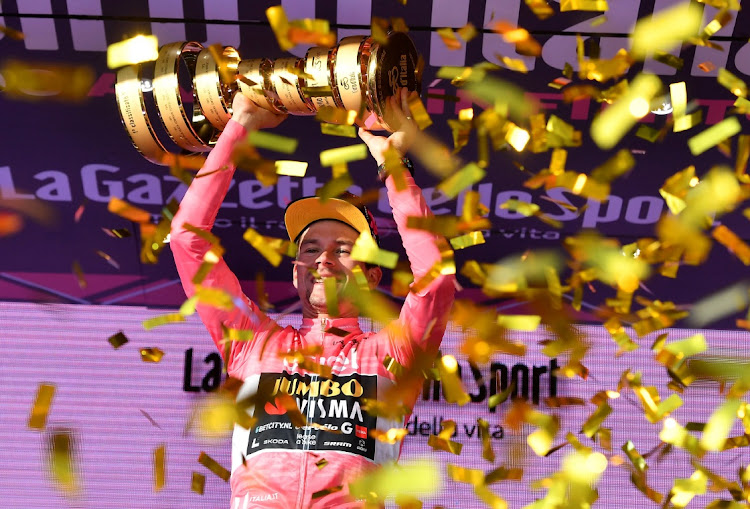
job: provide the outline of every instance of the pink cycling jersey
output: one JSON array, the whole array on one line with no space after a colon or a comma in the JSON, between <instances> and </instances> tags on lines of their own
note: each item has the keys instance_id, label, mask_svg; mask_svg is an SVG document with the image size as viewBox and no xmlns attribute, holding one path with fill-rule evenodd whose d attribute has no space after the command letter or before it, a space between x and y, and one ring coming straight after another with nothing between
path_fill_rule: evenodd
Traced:
<instances>
[{"instance_id":1,"label":"pink cycling jersey","mask_svg":"<svg viewBox=\"0 0 750 509\"><path fill-rule=\"evenodd\" d=\"M232 440L231 509L246 509L258 507L359 507L363 505L348 494L348 483L375 466L398 459L401 443L390 444L373 439L369 431L403 427L404 422L373 415L363 409L363 398L376 399L394 384L394 376L382 364L387 354L406 367L419 355L435 355L441 341L454 295L454 276L439 276L420 292L411 292L406 298L395 327L387 327L377 333L363 333L356 318L304 319L300 329L280 327L243 294L237 279L222 258L203 281L201 285L223 289L246 304L229 311L198 305L199 315L221 351L222 327L254 330L252 341L235 341L226 360L228 375L244 381L238 398L258 393L269 396L249 410L256 420L250 430L236 425ZM230 121L199 175L208 174L193 181L173 221L170 246L187 296L195 294L191 281L211 243L185 228L184 223L209 231L232 180L231 152L234 145L248 133L238 122ZM397 192L391 177L386 182L389 201L416 281L426 274L442 256L431 233L405 227L408 216L431 216L418 185L407 175L408 189ZM291 352L314 346L322 347L322 353L312 361L332 367L331 379L324 379L277 354ZM311 426L295 428L284 407L274 396L283 393L292 395ZM416 401L418 387L409 401Z\"/></svg>"}]
</instances>

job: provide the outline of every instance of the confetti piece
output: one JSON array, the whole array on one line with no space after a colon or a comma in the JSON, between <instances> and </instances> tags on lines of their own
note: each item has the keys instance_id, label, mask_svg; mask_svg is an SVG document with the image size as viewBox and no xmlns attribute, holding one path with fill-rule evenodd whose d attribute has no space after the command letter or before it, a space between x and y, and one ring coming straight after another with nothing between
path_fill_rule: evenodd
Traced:
<instances>
[{"instance_id":1,"label":"confetti piece","mask_svg":"<svg viewBox=\"0 0 750 509\"><path fill-rule=\"evenodd\" d=\"M478 32L475 26L469 21L467 24L457 30L456 31L457 35L462 39L467 42L471 40L477 36Z\"/></svg>"},{"instance_id":2,"label":"confetti piece","mask_svg":"<svg viewBox=\"0 0 750 509\"><path fill-rule=\"evenodd\" d=\"M108 262L108 264L109 264L116 269L120 270L120 266L119 263L106 253L100 250L97 250L96 253L98 255Z\"/></svg>"},{"instance_id":3,"label":"confetti piece","mask_svg":"<svg viewBox=\"0 0 750 509\"><path fill-rule=\"evenodd\" d=\"M0 211L0 237L12 235L23 229L24 223L22 216L16 213Z\"/></svg>"},{"instance_id":4,"label":"confetti piece","mask_svg":"<svg viewBox=\"0 0 750 509\"><path fill-rule=\"evenodd\" d=\"M275 35L280 48L284 51L286 51L294 47L288 36L290 25L283 6L279 5L280 6L273 6L266 9L266 15L269 21L271 27Z\"/></svg>"},{"instance_id":5,"label":"confetti piece","mask_svg":"<svg viewBox=\"0 0 750 509\"><path fill-rule=\"evenodd\" d=\"M150 330L155 327L171 323L184 322L185 320L184 316L178 313L169 313L171 314L160 315L143 321L142 325L145 330Z\"/></svg>"},{"instance_id":6,"label":"confetti piece","mask_svg":"<svg viewBox=\"0 0 750 509\"><path fill-rule=\"evenodd\" d=\"M724 68L720 68L718 73L717 82L727 89L733 94L739 98L746 98L747 94L747 86L745 82Z\"/></svg>"},{"instance_id":7,"label":"confetti piece","mask_svg":"<svg viewBox=\"0 0 750 509\"><path fill-rule=\"evenodd\" d=\"M737 414L740 409L741 402L736 399L729 399L715 409L708 421L699 442L700 447L704 450L709 451L721 451L737 417Z\"/></svg>"},{"instance_id":8,"label":"confetti piece","mask_svg":"<svg viewBox=\"0 0 750 509\"><path fill-rule=\"evenodd\" d=\"M55 430L48 435L49 450L49 454L47 458L47 466L52 477L60 488L67 493L74 493L79 490L78 465L76 454L76 440L72 430Z\"/></svg>"},{"instance_id":9,"label":"confetti piece","mask_svg":"<svg viewBox=\"0 0 750 509\"><path fill-rule=\"evenodd\" d=\"M477 245L485 244L485 239L483 233L480 231L475 231L464 235L456 237L450 239L450 243L453 248L457 250L463 249Z\"/></svg>"},{"instance_id":10,"label":"confetti piece","mask_svg":"<svg viewBox=\"0 0 750 509\"><path fill-rule=\"evenodd\" d=\"M324 134L343 137L353 138L357 138L357 132L355 127L350 125L339 125L327 123L321 123L321 132Z\"/></svg>"},{"instance_id":11,"label":"confetti piece","mask_svg":"<svg viewBox=\"0 0 750 509\"><path fill-rule=\"evenodd\" d=\"M108 211L125 219L138 223L150 223L151 219L151 214L143 209L133 206L118 198L113 196L110 199L108 203Z\"/></svg>"},{"instance_id":12,"label":"confetti piece","mask_svg":"<svg viewBox=\"0 0 750 509\"><path fill-rule=\"evenodd\" d=\"M142 361L145 362L158 363L163 358L164 352L158 348L141 348L140 351Z\"/></svg>"},{"instance_id":13,"label":"confetti piece","mask_svg":"<svg viewBox=\"0 0 750 509\"><path fill-rule=\"evenodd\" d=\"M282 255L276 250L269 245L268 238L260 234L252 228L248 228L243 235L243 239L255 248L270 263L277 268L282 261Z\"/></svg>"},{"instance_id":14,"label":"confetti piece","mask_svg":"<svg viewBox=\"0 0 750 509\"><path fill-rule=\"evenodd\" d=\"M116 238L127 238L131 236L130 230L124 228L114 229L101 228L105 233L111 237Z\"/></svg>"},{"instance_id":15,"label":"confetti piece","mask_svg":"<svg viewBox=\"0 0 750 509\"><path fill-rule=\"evenodd\" d=\"M598 407L587 419L582 426L582 431L587 437L592 438L603 422L609 415L612 411L612 409L605 400Z\"/></svg>"},{"instance_id":16,"label":"confetti piece","mask_svg":"<svg viewBox=\"0 0 750 509\"><path fill-rule=\"evenodd\" d=\"M605 149L613 148L635 123L637 119L647 114L650 101L660 92L662 84L660 79L654 75L644 74L639 74L633 81L627 92L610 106L594 118L591 124L591 137L600 148ZM633 112L633 105L645 104L647 109Z\"/></svg>"},{"instance_id":17,"label":"confetti piece","mask_svg":"<svg viewBox=\"0 0 750 509\"><path fill-rule=\"evenodd\" d=\"M25 37L23 33L19 31L6 26L0 25L0 32L14 40L24 40Z\"/></svg>"},{"instance_id":18,"label":"confetti piece","mask_svg":"<svg viewBox=\"0 0 750 509\"><path fill-rule=\"evenodd\" d=\"M356 111L352 110L345 110L340 108L336 108L328 106L324 106L317 110L315 119L319 122L324 122L343 125L353 125L358 116Z\"/></svg>"},{"instance_id":19,"label":"confetti piece","mask_svg":"<svg viewBox=\"0 0 750 509\"><path fill-rule=\"evenodd\" d=\"M311 497L313 499L321 498L330 494L340 492L343 488L343 486L338 486L330 487L325 489L314 492Z\"/></svg>"},{"instance_id":20,"label":"confetti piece","mask_svg":"<svg viewBox=\"0 0 750 509\"><path fill-rule=\"evenodd\" d=\"M336 34L330 31L330 25L327 19L317 19L305 18L303 19L289 21L287 36L290 43L294 45L301 44L306 44L326 47L330 47L336 45Z\"/></svg>"},{"instance_id":21,"label":"confetti piece","mask_svg":"<svg viewBox=\"0 0 750 509\"><path fill-rule=\"evenodd\" d=\"M629 439L624 445L623 443L622 449L630 460L636 469L638 471L642 473L648 469L648 465L645 460L636 449L633 443Z\"/></svg>"},{"instance_id":22,"label":"confetti piece","mask_svg":"<svg viewBox=\"0 0 750 509\"><path fill-rule=\"evenodd\" d=\"M319 468L317 469L321 469L328 465L329 462L324 458L321 458L320 460L315 463L315 465Z\"/></svg>"},{"instance_id":23,"label":"confetti piece","mask_svg":"<svg viewBox=\"0 0 750 509\"><path fill-rule=\"evenodd\" d=\"M274 162L277 174L282 175L296 177L304 177L308 167L308 162L285 160L278 160Z\"/></svg>"},{"instance_id":24,"label":"confetti piece","mask_svg":"<svg viewBox=\"0 0 750 509\"><path fill-rule=\"evenodd\" d=\"M0 75L4 77L5 85L3 91L10 99L31 101L54 100L68 102L81 102L86 100L96 78L96 74L91 67L83 65L48 64L41 62L25 62L10 60L6 60L0 68Z\"/></svg>"},{"instance_id":25,"label":"confetti piece","mask_svg":"<svg viewBox=\"0 0 750 509\"><path fill-rule=\"evenodd\" d=\"M159 49L158 41L156 36L137 35L138 36L116 43L112 44L107 47L107 68L114 69L128 65L138 64L157 60Z\"/></svg>"},{"instance_id":26,"label":"confetti piece","mask_svg":"<svg viewBox=\"0 0 750 509\"><path fill-rule=\"evenodd\" d=\"M39 384L36 396L27 425L31 429L40 430L44 430L46 426L48 415L56 389L54 385L46 384Z\"/></svg>"},{"instance_id":27,"label":"confetti piece","mask_svg":"<svg viewBox=\"0 0 750 509\"><path fill-rule=\"evenodd\" d=\"M85 275L78 261L74 260L72 264L72 271L76 277L79 287L83 289L87 288L87 282L85 278Z\"/></svg>"},{"instance_id":28,"label":"confetti piece","mask_svg":"<svg viewBox=\"0 0 750 509\"><path fill-rule=\"evenodd\" d=\"M166 472L165 458L166 454L166 446L163 444L154 449L153 454L153 462L154 484L154 492L158 492L162 490L165 484Z\"/></svg>"},{"instance_id":29,"label":"confetti piece","mask_svg":"<svg viewBox=\"0 0 750 509\"><path fill-rule=\"evenodd\" d=\"M466 393L461 380L457 373L458 365L456 359L450 355L442 357L436 361L436 366L440 374L440 378L442 383L446 402L451 403L456 403L461 407L470 401L470 396Z\"/></svg>"},{"instance_id":30,"label":"confetti piece","mask_svg":"<svg viewBox=\"0 0 750 509\"><path fill-rule=\"evenodd\" d=\"M387 268L394 269L398 261L398 254L393 252L380 249L372 236L366 231L362 231L355 242L350 255L351 258L358 261L379 265Z\"/></svg>"},{"instance_id":31,"label":"confetti piece","mask_svg":"<svg viewBox=\"0 0 750 509\"><path fill-rule=\"evenodd\" d=\"M203 474L193 471L191 478L191 491L203 495L205 487L205 477Z\"/></svg>"},{"instance_id":32,"label":"confetti piece","mask_svg":"<svg viewBox=\"0 0 750 509\"><path fill-rule=\"evenodd\" d=\"M128 339L122 331L120 331L115 334L109 337L108 341L112 346L115 350L119 348L128 342Z\"/></svg>"},{"instance_id":33,"label":"confetti piece","mask_svg":"<svg viewBox=\"0 0 750 509\"><path fill-rule=\"evenodd\" d=\"M490 462L495 462L495 455L492 446L490 438L489 424L485 419L478 418L477 423L479 431L479 436L482 443L482 457L486 460Z\"/></svg>"},{"instance_id":34,"label":"confetti piece","mask_svg":"<svg viewBox=\"0 0 750 509\"><path fill-rule=\"evenodd\" d=\"M651 52L659 51L668 53L680 43L689 39L699 32L702 21L703 9L695 4L688 2L684 2L673 7L662 10L648 17L641 18L636 24L632 32L630 56L638 60L642 60ZM674 20L679 20L678 24Z\"/></svg>"},{"instance_id":35,"label":"confetti piece","mask_svg":"<svg viewBox=\"0 0 750 509\"><path fill-rule=\"evenodd\" d=\"M471 484L477 486L484 484L484 474L481 470L465 468L450 463L446 465L446 472L453 481Z\"/></svg>"},{"instance_id":36,"label":"confetti piece","mask_svg":"<svg viewBox=\"0 0 750 509\"><path fill-rule=\"evenodd\" d=\"M380 430L374 429L370 431L370 436L378 440L378 441L390 444L394 444L402 440L409 433L407 429L403 428L392 428L384 432Z\"/></svg>"},{"instance_id":37,"label":"confetti piece","mask_svg":"<svg viewBox=\"0 0 750 509\"><path fill-rule=\"evenodd\" d=\"M320 162L322 166L332 166L341 163L347 163L353 161L365 159L368 157L368 150L366 144L357 144L331 149L325 150L320 153Z\"/></svg>"},{"instance_id":38,"label":"confetti piece","mask_svg":"<svg viewBox=\"0 0 750 509\"><path fill-rule=\"evenodd\" d=\"M295 152L298 144L298 140L288 137L266 132L261 130L251 131L247 138L248 143L257 148L267 149L282 153L291 154Z\"/></svg>"},{"instance_id":39,"label":"confetti piece","mask_svg":"<svg viewBox=\"0 0 750 509\"><path fill-rule=\"evenodd\" d=\"M561 0L560 7L561 12L576 11L608 11L608 5L607 0Z\"/></svg>"},{"instance_id":40,"label":"confetti piece","mask_svg":"<svg viewBox=\"0 0 750 509\"><path fill-rule=\"evenodd\" d=\"M537 17L541 20L546 19L554 14L554 10L550 7L546 0L525 0L526 4Z\"/></svg>"},{"instance_id":41,"label":"confetti piece","mask_svg":"<svg viewBox=\"0 0 750 509\"><path fill-rule=\"evenodd\" d=\"M535 315L497 315L497 324L502 327L513 330L526 331L535 331L541 322L541 316Z\"/></svg>"},{"instance_id":42,"label":"confetti piece","mask_svg":"<svg viewBox=\"0 0 750 509\"><path fill-rule=\"evenodd\" d=\"M146 417L153 426L159 429L163 429L161 427L148 413L141 409L139 409L139 410L145 418Z\"/></svg>"},{"instance_id":43,"label":"confetti piece","mask_svg":"<svg viewBox=\"0 0 750 509\"><path fill-rule=\"evenodd\" d=\"M688 145L693 155L698 155L715 146L721 142L741 132L741 126L736 117L729 117L711 127L692 137L688 141Z\"/></svg>"},{"instance_id":44,"label":"confetti piece","mask_svg":"<svg viewBox=\"0 0 750 509\"><path fill-rule=\"evenodd\" d=\"M459 39L454 32L452 28L444 27L445 28L440 28L434 31L438 34L445 45L449 50L457 50L462 47L462 43Z\"/></svg>"},{"instance_id":45,"label":"confetti piece","mask_svg":"<svg viewBox=\"0 0 750 509\"><path fill-rule=\"evenodd\" d=\"M198 462L224 481L228 482L230 478L230 472L204 452L202 450L199 456Z\"/></svg>"},{"instance_id":46,"label":"confetti piece","mask_svg":"<svg viewBox=\"0 0 750 509\"><path fill-rule=\"evenodd\" d=\"M461 191L482 180L487 173L475 163L469 163L456 173L438 185L437 189L443 192L448 198L455 198Z\"/></svg>"}]
</instances>

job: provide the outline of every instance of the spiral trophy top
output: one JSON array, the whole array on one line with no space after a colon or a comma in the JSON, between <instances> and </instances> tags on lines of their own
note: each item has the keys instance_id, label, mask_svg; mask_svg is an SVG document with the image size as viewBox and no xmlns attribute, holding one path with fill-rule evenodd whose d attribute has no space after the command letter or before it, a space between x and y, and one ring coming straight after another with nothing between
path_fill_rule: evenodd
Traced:
<instances>
[{"instance_id":1,"label":"spiral trophy top","mask_svg":"<svg viewBox=\"0 0 750 509\"><path fill-rule=\"evenodd\" d=\"M323 106L356 111L356 123L369 129L399 130L398 121L387 106L387 100L401 88L421 91L421 59L411 39L404 32L391 31L385 41L376 41L370 36L345 37L333 48L311 47L304 58L288 57L272 60L265 58L241 60L236 48L216 46L205 48L197 42L176 42L163 46L153 69L153 93L149 94L141 85L146 70L142 65L120 68L115 89L119 110L123 124L137 150L154 164L164 164L168 151L157 136L147 110L156 109L164 129L175 144L187 152L204 152L211 148L231 117L231 102L233 94L239 90L260 107L275 112L302 116L315 115ZM192 111L186 111L184 91L180 89L180 70L187 72L192 88ZM147 104L149 95L153 96L154 108Z\"/></svg>"}]
</instances>

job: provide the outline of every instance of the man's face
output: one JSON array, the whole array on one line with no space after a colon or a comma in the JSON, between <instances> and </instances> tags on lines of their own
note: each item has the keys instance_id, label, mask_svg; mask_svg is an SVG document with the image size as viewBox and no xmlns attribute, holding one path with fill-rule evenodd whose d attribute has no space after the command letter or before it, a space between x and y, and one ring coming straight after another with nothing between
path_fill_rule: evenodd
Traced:
<instances>
[{"instance_id":1,"label":"man's face","mask_svg":"<svg viewBox=\"0 0 750 509\"><path fill-rule=\"evenodd\" d=\"M323 279L331 277L335 278L339 305L339 317L355 317L360 314L354 305L342 297L346 287L356 285L352 270L358 266L362 269L371 285L377 285L382 274L379 268L366 269L365 265L350 258L352 248L359 235L352 227L337 221L325 220L314 223L303 232L299 241L297 258L293 274L293 281L302 303L304 317L314 318L323 315L328 316L328 311Z\"/></svg>"}]
</instances>

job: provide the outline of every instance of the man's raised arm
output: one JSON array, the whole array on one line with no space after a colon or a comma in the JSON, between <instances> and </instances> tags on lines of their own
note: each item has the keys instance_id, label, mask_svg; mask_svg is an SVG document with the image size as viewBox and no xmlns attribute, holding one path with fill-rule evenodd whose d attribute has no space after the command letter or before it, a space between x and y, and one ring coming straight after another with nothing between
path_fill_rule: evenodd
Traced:
<instances>
[{"instance_id":1,"label":"man's raised arm","mask_svg":"<svg viewBox=\"0 0 750 509\"><path fill-rule=\"evenodd\" d=\"M276 126L285 118L258 107L247 98L238 93L233 102L233 116L186 193L172 222L170 245L183 287L188 297L195 295L195 288L192 281L211 246L210 241L192 231L192 227L208 232L212 229L216 216L228 190L235 170L231 157L234 146L247 135L249 131ZM235 307L232 311L224 311L210 306L198 305L197 310L217 347L221 352L222 324L231 328L254 328L265 316L258 307L243 295L238 279L221 258L200 284L205 287L221 288L236 299L241 299L247 303L253 318L248 317L245 312Z\"/></svg>"},{"instance_id":2,"label":"man's raised arm","mask_svg":"<svg viewBox=\"0 0 750 509\"><path fill-rule=\"evenodd\" d=\"M405 329L407 338L393 337L394 356L400 364L411 365L415 357L424 354L431 356L437 352L446 327L455 292L455 277L451 275L439 275L419 292L409 292L399 315L399 327L389 328L393 332L401 328ZM440 249L437 245L438 236L424 230L411 229L407 227L407 217L433 217L432 213L425 201L422 192L412 177L405 172L406 189L398 191L392 175L386 179L389 203L411 267L415 282L420 281L441 259ZM417 127L408 114L408 96L403 89L398 98L390 98L394 114L401 117L401 129L387 138L376 136L360 128L360 136L379 165L384 162L385 152L392 147L404 155L414 139Z\"/></svg>"}]
</instances>

